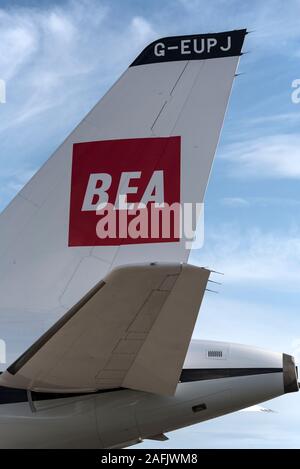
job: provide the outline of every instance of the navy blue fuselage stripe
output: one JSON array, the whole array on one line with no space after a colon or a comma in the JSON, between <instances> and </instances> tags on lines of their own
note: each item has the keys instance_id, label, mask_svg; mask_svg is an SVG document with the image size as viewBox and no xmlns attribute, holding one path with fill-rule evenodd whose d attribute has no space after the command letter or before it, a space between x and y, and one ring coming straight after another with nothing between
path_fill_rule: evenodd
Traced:
<instances>
[{"instance_id":1,"label":"navy blue fuselage stripe","mask_svg":"<svg viewBox=\"0 0 300 469\"><path fill-rule=\"evenodd\" d=\"M193 382L205 380L211 380L238 377L258 375L274 373L283 373L283 368L217 368L211 369L183 369L180 378L180 382L184 383L189 382ZM52 393L32 392L32 398L34 402L46 400L62 399L67 398L83 396L93 394L97 394L114 392L126 389L124 388L115 388L111 389L103 389L93 393ZM27 391L22 389L18 389L2 387L0 385L0 404L8 404L24 402L28 401Z\"/></svg>"}]
</instances>

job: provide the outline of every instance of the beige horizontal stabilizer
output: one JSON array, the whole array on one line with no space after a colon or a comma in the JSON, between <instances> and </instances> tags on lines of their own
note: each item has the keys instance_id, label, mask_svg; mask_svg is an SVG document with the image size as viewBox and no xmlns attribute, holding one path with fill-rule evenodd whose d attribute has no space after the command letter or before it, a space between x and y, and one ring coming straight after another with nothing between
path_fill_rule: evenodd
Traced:
<instances>
[{"instance_id":1,"label":"beige horizontal stabilizer","mask_svg":"<svg viewBox=\"0 0 300 469\"><path fill-rule=\"evenodd\" d=\"M102 389L123 387L166 395L170 395L175 392L210 272L206 269L183 264L152 264L150 265L131 265L115 269L64 316L0 376L0 385L37 391L58 392L88 392Z\"/></svg>"}]
</instances>

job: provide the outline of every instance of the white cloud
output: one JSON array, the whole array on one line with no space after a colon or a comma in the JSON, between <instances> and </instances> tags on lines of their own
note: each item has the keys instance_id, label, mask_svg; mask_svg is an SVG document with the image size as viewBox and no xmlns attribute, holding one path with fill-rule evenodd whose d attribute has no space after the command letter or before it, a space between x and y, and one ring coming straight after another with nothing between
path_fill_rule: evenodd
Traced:
<instances>
[{"instance_id":1,"label":"white cloud","mask_svg":"<svg viewBox=\"0 0 300 469\"><path fill-rule=\"evenodd\" d=\"M261 124L272 123L270 124L279 123L279 124L286 123L299 123L300 119L300 113L297 111L293 112L282 113L269 115L260 116L252 118L247 121L247 124L255 124L253 125Z\"/></svg>"},{"instance_id":2,"label":"white cloud","mask_svg":"<svg viewBox=\"0 0 300 469\"><path fill-rule=\"evenodd\" d=\"M299 50L299 45L298 41L300 36L299 22L300 8L300 4L298 0L290 0L287 7L281 0L274 0L271 2L262 2L258 0L251 1L251 8L242 7L240 0L217 0L209 2L205 0L178 0L178 4L185 9L190 24L207 31L212 31L242 28L246 28L253 33L248 36L246 42L246 49L251 51L255 49L255 53L250 60L254 60L267 51L269 55L275 51L276 53L289 55L293 54L296 56Z\"/></svg>"},{"instance_id":3,"label":"white cloud","mask_svg":"<svg viewBox=\"0 0 300 469\"><path fill-rule=\"evenodd\" d=\"M220 199L220 204L223 206L235 209L236 208L258 207L276 207L278 211L278 209L285 210L291 208L298 208L300 204L300 199L286 197L282 197L254 196L250 196L246 198L240 197L224 197Z\"/></svg>"},{"instance_id":4,"label":"white cloud","mask_svg":"<svg viewBox=\"0 0 300 469\"><path fill-rule=\"evenodd\" d=\"M206 291L193 336L194 339L206 340L212 340L246 344L264 349L291 354L295 352L295 341L298 335L294 332L299 330L300 324L300 320L298 312L298 308L287 304L284 309L281 305L275 303L273 298L263 292L266 296L260 295L257 289L256 294L248 293L244 290L240 299L241 285L237 285L230 293L228 290L227 280L225 279L224 284L220 289L220 295L215 295Z\"/></svg>"},{"instance_id":5,"label":"white cloud","mask_svg":"<svg viewBox=\"0 0 300 469\"><path fill-rule=\"evenodd\" d=\"M6 112L0 126L0 132L17 125L49 109L61 109L70 100L77 102L77 108L83 105L87 95L98 87L98 97L101 97L101 87L108 76L110 77L127 66L134 53L156 34L151 24L143 17L133 16L129 21L113 26L109 8L94 0L86 0L82 2L69 1L60 6L54 5L43 8L21 8L17 7L6 10L0 10L0 63L1 77L7 81L8 94ZM85 90L89 83L91 90ZM66 114L65 108L62 114Z\"/></svg>"},{"instance_id":6,"label":"white cloud","mask_svg":"<svg viewBox=\"0 0 300 469\"><path fill-rule=\"evenodd\" d=\"M206 239L203 251L192 251L192 260L216 270L225 273L224 281L226 285L233 285L237 288L242 285L249 287L254 286L258 289L266 289L278 292L299 292L300 276L300 232L296 230L292 232L280 233L265 232L258 229L242 230L236 225L219 227L217 231L210 232Z\"/></svg>"},{"instance_id":7,"label":"white cloud","mask_svg":"<svg viewBox=\"0 0 300 469\"><path fill-rule=\"evenodd\" d=\"M235 208L243 207L247 207L250 205L249 201L243 198L239 197L225 197L221 199L222 206L223 205Z\"/></svg>"},{"instance_id":8,"label":"white cloud","mask_svg":"<svg viewBox=\"0 0 300 469\"><path fill-rule=\"evenodd\" d=\"M36 32L30 19L31 18L21 18L18 16L15 22L12 16L0 10L0 30L1 34L0 49L0 62L1 78L7 80L11 79L30 58L36 50L37 42Z\"/></svg>"},{"instance_id":9,"label":"white cloud","mask_svg":"<svg viewBox=\"0 0 300 469\"><path fill-rule=\"evenodd\" d=\"M139 36L139 42L143 42L152 37L155 35L153 28L149 22L145 19L143 17L137 16L133 18L131 23L132 33Z\"/></svg>"},{"instance_id":10,"label":"white cloud","mask_svg":"<svg viewBox=\"0 0 300 469\"><path fill-rule=\"evenodd\" d=\"M297 333L300 327L300 317L298 313L300 274L300 230L283 233L272 233L256 229L248 230L242 230L235 226L223 226L209 235L203 250L193 252L191 258L192 263L224 272L224 276L212 274L210 278L223 283L213 288L219 291L218 296L206 291L194 333L194 337L200 339L215 340L242 343L280 352L291 353L300 363L300 342Z\"/></svg>"},{"instance_id":11,"label":"white cloud","mask_svg":"<svg viewBox=\"0 0 300 469\"><path fill-rule=\"evenodd\" d=\"M233 165L230 166L230 174L234 176L241 177L266 178L274 178L300 179L300 134L277 134L244 141L239 143L234 143L227 146L221 156L223 158Z\"/></svg>"},{"instance_id":12,"label":"white cloud","mask_svg":"<svg viewBox=\"0 0 300 469\"><path fill-rule=\"evenodd\" d=\"M0 164L2 160L0 202L1 206L12 197L20 186L18 174L27 173L33 167L39 167L54 149L84 116L124 70L145 45L154 38L157 34L151 23L145 18L133 14L125 19L115 17L110 4L93 0L71 1L39 7L21 7L16 5L6 9L0 9L0 78L6 79L6 104L0 107ZM13 182L7 182L9 176L13 178Z\"/></svg>"},{"instance_id":13,"label":"white cloud","mask_svg":"<svg viewBox=\"0 0 300 469\"><path fill-rule=\"evenodd\" d=\"M224 197L220 199L219 203L225 207L234 208L244 208L252 206L253 207L276 207L282 209L292 208L299 207L300 203L300 199L294 199L290 197L280 197L254 196L250 196L246 198L240 197Z\"/></svg>"},{"instance_id":14,"label":"white cloud","mask_svg":"<svg viewBox=\"0 0 300 469\"><path fill-rule=\"evenodd\" d=\"M250 197L246 200L249 202L250 206L251 204L263 207L277 206L283 209L292 208L298 207L300 204L300 199L284 197L270 197L264 196L266 197L259 196L261 197Z\"/></svg>"}]
</instances>

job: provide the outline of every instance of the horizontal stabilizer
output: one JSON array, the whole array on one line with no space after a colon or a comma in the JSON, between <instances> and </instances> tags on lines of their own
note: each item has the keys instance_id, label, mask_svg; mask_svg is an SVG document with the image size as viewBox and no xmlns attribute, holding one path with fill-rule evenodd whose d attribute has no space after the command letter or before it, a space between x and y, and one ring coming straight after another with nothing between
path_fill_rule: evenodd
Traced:
<instances>
[{"instance_id":1,"label":"horizontal stabilizer","mask_svg":"<svg viewBox=\"0 0 300 469\"><path fill-rule=\"evenodd\" d=\"M171 395L175 392L210 272L206 269L184 264L150 264L146 265L131 265L115 269L107 276L35 343L14 363L0 376L0 385L43 392L91 392L101 389L122 387L167 395Z\"/></svg>"}]
</instances>

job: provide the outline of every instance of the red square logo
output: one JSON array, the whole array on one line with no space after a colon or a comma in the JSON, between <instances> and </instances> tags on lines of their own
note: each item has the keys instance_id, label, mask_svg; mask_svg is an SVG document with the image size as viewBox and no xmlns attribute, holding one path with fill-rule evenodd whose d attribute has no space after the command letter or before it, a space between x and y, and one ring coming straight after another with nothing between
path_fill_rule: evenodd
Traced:
<instances>
[{"instance_id":1,"label":"red square logo","mask_svg":"<svg viewBox=\"0 0 300 469\"><path fill-rule=\"evenodd\" d=\"M170 208L180 205L180 137L145 138L99 141L74 144L73 151L69 232L69 246L95 246L165 242L175 242L179 240L179 212ZM169 227L167 220L169 211Z\"/></svg>"}]
</instances>

